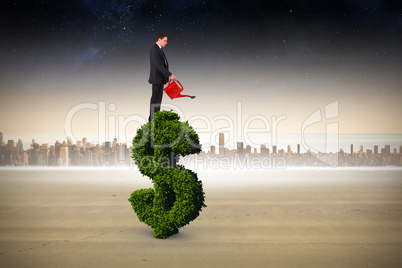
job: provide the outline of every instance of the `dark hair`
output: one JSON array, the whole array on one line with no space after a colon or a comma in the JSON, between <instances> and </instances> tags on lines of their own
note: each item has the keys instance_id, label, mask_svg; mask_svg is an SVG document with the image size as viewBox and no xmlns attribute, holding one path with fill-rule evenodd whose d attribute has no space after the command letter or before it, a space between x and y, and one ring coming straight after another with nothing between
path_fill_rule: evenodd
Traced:
<instances>
[{"instance_id":1,"label":"dark hair","mask_svg":"<svg viewBox=\"0 0 402 268\"><path fill-rule=\"evenodd\" d=\"M162 39L168 36L164 33L160 32L160 34L159 32L156 38L156 41L160 40L158 39Z\"/></svg>"}]
</instances>

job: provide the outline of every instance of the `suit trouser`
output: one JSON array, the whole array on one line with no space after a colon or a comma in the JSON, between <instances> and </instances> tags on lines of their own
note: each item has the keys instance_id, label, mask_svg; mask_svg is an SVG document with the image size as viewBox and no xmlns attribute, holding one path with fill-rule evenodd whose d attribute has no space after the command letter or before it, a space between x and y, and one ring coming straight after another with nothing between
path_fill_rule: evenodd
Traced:
<instances>
[{"instance_id":1,"label":"suit trouser","mask_svg":"<svg viewBox=\"0 0 402 268\"><path fill-rule=\"evenodd\" d=\"M152 95L150 101L150 110L149 123L153 118L155 113L161 110L160 109L160 108L163 95L163 91L164 85L162 84L152 84Z\"/></svg>"}]
</instances>

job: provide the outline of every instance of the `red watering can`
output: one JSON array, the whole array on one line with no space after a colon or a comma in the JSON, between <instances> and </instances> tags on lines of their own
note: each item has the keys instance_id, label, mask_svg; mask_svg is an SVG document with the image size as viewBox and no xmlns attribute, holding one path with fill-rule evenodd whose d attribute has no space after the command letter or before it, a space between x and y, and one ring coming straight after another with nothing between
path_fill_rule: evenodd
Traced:
<instances>
[{"instance_id":1,"label":"red watering can","mask_svg":"<svg viewBox=\"0 0 402 268\"><path fill-rule=\"evenodd\" d=\"M171 99L183 97L189 97L193 99L195 98L195 96L183 95L180 94L183 90L184 89L180 82L178 80L174 81L175 80L170 80L167 87L164 89L167 94Z\"/></svg>"}]
</instances>

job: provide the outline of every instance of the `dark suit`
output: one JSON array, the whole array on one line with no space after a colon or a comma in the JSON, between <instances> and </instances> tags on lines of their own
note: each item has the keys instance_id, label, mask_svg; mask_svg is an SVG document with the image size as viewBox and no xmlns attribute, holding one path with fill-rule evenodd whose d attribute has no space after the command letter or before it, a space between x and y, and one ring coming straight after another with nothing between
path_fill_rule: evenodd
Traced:
<instances>
[{"instance_id":1,"label":"dark suit","mask_svg":"<svg viewBox=\"0 0 402 268\"><path fill-rule=\"evenodd\" d=\"M167 60L163 53L156 43L150 50L150 73L148 82L152 85L152 96L150 102L150 112L149 121L153 120L153 114L160 110L161 101L162 101L164 83L165 85L169 80L169 76L173 74L168 70L168 65Z\"/></svg>"}]
</instances>

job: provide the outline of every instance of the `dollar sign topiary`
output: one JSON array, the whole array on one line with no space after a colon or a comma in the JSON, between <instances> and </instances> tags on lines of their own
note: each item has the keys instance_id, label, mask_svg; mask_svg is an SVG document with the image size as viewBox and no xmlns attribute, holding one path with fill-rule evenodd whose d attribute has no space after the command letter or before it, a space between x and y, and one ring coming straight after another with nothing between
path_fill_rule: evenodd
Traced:
<instances>
[{"instance_id":1,"label":"dollar sign topiary","mask_svg":"<svg viewBox=\"0 0 402 268\"><path fill-rule=\"evenodd\" d=\"M141 189L133 192L129 200L140 221L150 226L153 230L153 237L164 239L178 232L178 228L186 225L197 217L202 209L202 207L207 207L204 203L204 194L201 181L197 179L197 174L177 164L179 156L184 156L201 152L198 135L187 122L179 122L180 116L171 111L160 111L154 114L154 119L150 122L143 125L137 131L136 135L133 140L133 152L132 157L143 176L147 176L153 180L154 189Z\"/></svg>"}]
</instances>

